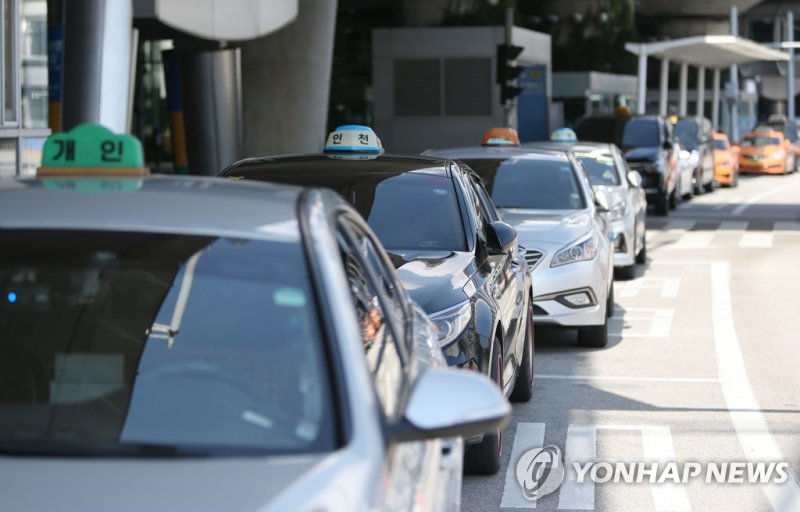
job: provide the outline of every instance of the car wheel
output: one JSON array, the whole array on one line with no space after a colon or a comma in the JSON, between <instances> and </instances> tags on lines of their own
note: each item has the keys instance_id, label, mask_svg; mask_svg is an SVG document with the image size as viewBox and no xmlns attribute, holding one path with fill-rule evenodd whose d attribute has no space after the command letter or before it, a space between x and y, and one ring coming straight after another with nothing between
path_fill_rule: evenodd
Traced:
<instances>
[{"instance_id":1,"label":"car wheel","mask_svg":"<svg viewBox=\"0 0 800 512\"><path fill-rule=\"evenodd\" d=\"M688 190L689 191L684 194L680 194L680 197L685 200L689 200L692 199L696 192L696 177L693 173L692 183Z\"/></svg>"},{"instance_id":2,"label":"car wheel","mask_svg":"<svg viewBox=\"0 0 800 512\"><path fill-rule=\"evenodd\" d=\"M630 265L619 267L616 269L615 273L618 278L622 280L631 280L635 278L635 264L630 264Z\"/></svg>"},{"instance_id":3,"label":"car wheel","mask_svg":"<svg viewBox=\"0 0 800 512\"><path fill-rule=\"evenodd\" d=\"M694 195L700 195L703 193L702 172L695 171L693 175L693 184L692 191Z\"/></svg>"},{"instance_id":4,"label":"car wheel","mask_svg":"<svg viewBox=\"0 0 800 512\"><path fill-rule=\"evenodd\" d=\"M582 327L578 329L578 345L584 347L603 347L607 346L608 340L608 320L607 317L603 325Z\"/></svg>"},{"instance_id":5,"label":"car wheel","mask_svg":"<svg viewBox=\"0 0 800 512\"><path fill-rule=\"evenodd\" d=\"M526 327L526 331L524 339L523 355L515 382L514 388L510 397L512 402L528 402L533 395L534 373L534 341L533 305L531 301L528 308Z\"/></svg>"},{"instance_id":6,"label":"car wheel","mask_svg":"<svg viewBox=\"0 0 800 512\"><path fill-rule=\"evenodd\" d=\"M679 200L680 196L678 187L676 184L676 187L669 196L669 209L673 209L672 210L676 209L678 204L679 204Z\"/></svg>"},{"instance_id":7,"label":"car wheel","mask_svg":"<svg viewBox=\"0 0 800 512\"><path fill-rule=\"evenodd\" d=\"M656 215L661 216L667 216L669 210L668 205L668 201L666 193L661 196L655 203L654 207Z\"/></svg>"},{"instance_id":8,"label":"car wheel","mask_svg":"<svg viewBox=\"0 0 800 512\"><path fill-rule=\"evenodd\" d=\"M637 264L645 264L647 259L646 235L646 233L642 238L642 246L639 251L636 255L635 260Z\"/></svg>"},{"instance_id":9,"label":"car wheel","mask_svg":"<svg viewBox=\"0 0 800 512\"><path fill-rule=\"evenodd\" d=\"M493 432L484 434L483 439L480 443L468 446L464 455L464 471L470 474L481 475L491 475L496 474L500 466L500 457L502 446L502 429ZM503 360L502 349L499 340L495 337L492 347L491 373L490 378L495 381L502 391L503 388Z\"/></svg>"},{"instance_id":10,"label":"car wheel","mask_svg":"<svg viewBox=\"0 0 800 512\"><path fill-rule=\"evenodd\" d=\"M606 304L606 317L609 318L615 313L614 287L614 286L613 280L608 292Z\"/></svg>"},{"instance_id":11,"label":"car wheel","mask_svg":"<svg viewBox=\"0 0 800 512\"><path fill-rule=\"evenodd\" d=\"M712 179L704 186L707 193L713 193L715 189L715 180L712 176Z\"/></svg>"}]
</instances>

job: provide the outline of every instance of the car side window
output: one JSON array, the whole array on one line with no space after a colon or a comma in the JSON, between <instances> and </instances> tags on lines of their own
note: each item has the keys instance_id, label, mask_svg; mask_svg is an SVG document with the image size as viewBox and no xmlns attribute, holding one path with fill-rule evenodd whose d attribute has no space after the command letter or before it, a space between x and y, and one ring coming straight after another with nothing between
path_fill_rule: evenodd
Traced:
<instances>
[{"instance_id":1,"label":"car side window","mask_svg":"<svg viewBox=\"0 0 800 512\"><path fill-rule=\"evenodd\" d=\"M480 181L474 178L470 178L470 183L477 197L479 205L479 209L483 217L485 217L486 221L490 223L499 220L499 216L488 194Z\"/></svg>"},{"instance_id":2,"label":"car side window","mask_svg":"<svg viewBox=\"0 0 800 512\"><path fill-rule=\"evenodd\" d=\"M403 312L397 303L398 291L394 291L393 297L376 265L379 260L377 248L369 237L348 219L343 218L338 222L337 237L343 265L358 319L362 346L378 399L385 416L392 419L396 418L401 414L399 401L405 382L404 367L407 351L399 342L403 336Z\"/></svg>"}]
</instances>

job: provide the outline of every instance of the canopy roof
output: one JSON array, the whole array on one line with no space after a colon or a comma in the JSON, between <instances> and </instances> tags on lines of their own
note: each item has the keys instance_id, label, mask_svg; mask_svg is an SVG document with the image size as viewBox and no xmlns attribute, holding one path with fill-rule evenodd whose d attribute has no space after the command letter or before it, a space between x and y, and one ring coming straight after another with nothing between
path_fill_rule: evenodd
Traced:
<instances>
[{"instance_id":1,"label":"canopy roof","mask_svg":"<svg viewBox=\"0 0 800 512\"><path fill-rule=\"evenodd\" d=\"M770 48L750 40L732 35L702 35L660 42L648 43L626 43L625 47L629 52L639 55L643 54L662 59L710 68L724 68L736 64L757 61L788 61L788 53Z\"/></svg>"}]
</instances>

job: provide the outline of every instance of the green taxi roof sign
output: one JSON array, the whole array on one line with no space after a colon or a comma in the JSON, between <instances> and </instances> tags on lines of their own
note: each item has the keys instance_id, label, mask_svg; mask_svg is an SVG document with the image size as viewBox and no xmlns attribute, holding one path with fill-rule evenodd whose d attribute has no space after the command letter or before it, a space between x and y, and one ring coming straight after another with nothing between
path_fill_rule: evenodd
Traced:
<instances>
[{"instance_id":1,"label":"green taxi roof sign","mask_svg":"<svg viewBox=\"0 0 800 512\"><path fill-rule=\"evenodd\" d=\"M121 175L125 174L146 175L148 171L144 164L144 155L141 143L137 138L129 134L116 134L100 124L87 123L77 126L68 132L53 134L45 142L42 153L42 165L38 171L39 175L83 174L92 175Z\"/></svg>"}]
</instances>

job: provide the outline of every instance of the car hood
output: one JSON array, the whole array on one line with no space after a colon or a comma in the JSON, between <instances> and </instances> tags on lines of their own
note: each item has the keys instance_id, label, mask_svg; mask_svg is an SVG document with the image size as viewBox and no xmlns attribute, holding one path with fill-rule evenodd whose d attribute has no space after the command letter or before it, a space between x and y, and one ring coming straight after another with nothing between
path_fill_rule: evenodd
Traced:
<instances>
[{"instance_id":1,"label":"car hood","mask_svg":"<svg viewBox=\"0 0 800 512\"><path fill-rule=\"evenodd\" d=\"M93 459L0 457L0 497L6 508L18 512L57 510L61 512L79 512L165 510L203 512L250 512L261 511L279 494L312 470L326 457L324 455L264 458L224 459Z\"/></svg>"},{"instance_id":2,"label":"car hood","mask_svg":"<svg viewBox=\"0 0 800 512\"><path fill-rule=\"evenodd\" d=\"M402 251L390 250L389 253L401 281L412 299L418 303L427 314L432 314L462 302L468 298L463 289L475 272L475 258L473 252L429 251Z\"/></svg>"},{"instance_id":3,"label":"car hood","mask_svg":"<svg viewBox=\"0 0 800 512\"><path fill-rule=\"evenodd\" d=\"M592 227L592 217L588 210L547 210L525 209L499 209L500 214L503 220L515 227L522 245L539 242L559 244L564 245L575 240L590 231Z\"/></svg>"},{"instance_id":4,"label":"car hood","mask_svg":"<svg viewBox=\"0 0 800 512\"><path fill-rule=\"evenodd\" d=\"M645 161L654 162L660 159L662 149L656 146L651 147L640 147L631 149L624 154L627 161Z\"/></svg>"}]
</instances>

